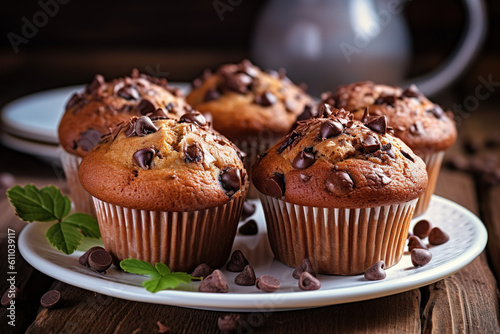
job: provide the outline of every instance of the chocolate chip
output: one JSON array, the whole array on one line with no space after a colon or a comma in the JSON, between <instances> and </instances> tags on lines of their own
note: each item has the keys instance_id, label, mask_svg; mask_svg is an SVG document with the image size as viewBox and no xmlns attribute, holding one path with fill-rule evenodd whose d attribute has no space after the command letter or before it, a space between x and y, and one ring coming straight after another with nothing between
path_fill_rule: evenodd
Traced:
<instances>
[{"instance_id":1,"label":"chocolate chip","mask_svg":"<svg viewBox=\"0 0 500 334\"><path fill-rule=\"evenodd\" d=\"M411 236L408 240L408 248L410 252L414 249L418 248L421 249L428 249L428 248L422 241L418 236Z\"/></svg>"},{"instance_id":2,"label":"chocolate chip","mask_svg":"<svg viewBox=\"0 0 500 334\"><path fill-rule=\"evenodd\" d=\"M422 249L416 248L411 251L411 259L412 263L415 267L422 266L423 266L430 262L432 258L432 254L429 250L425 249Z\"/></svg>"},{"instance_id":3,"label":"chocolate chip","mask_svg":"<svg viewBox=\"0 0 500 334\"><path fill-rule=\"evenodd\" d=\"M243 94L245 94L248 92L248 88L249 86L253 81L252 77L246 74L242 73L238 73L238 74L231 75L226 77L226 87L230 90Z\"/></svg>"},{"instance_id":4,"label":"chocolate chip","mask_svg":"<svg viewBox=\"0 0 500 334\"><path fill-rule=\"evenodd\" d=\"M428 240L431 245L439 245L445 243L450 239L449 235L438 227L433 227L428 236Z\"/></svg>"},{"instance_id":5,"label":"chocolate chip","mask_svg":"<svg viewBox=\"0 0 500 334\"><path fill-rule=\"evenodd\" d=\"M410 231L408 231L407 238L405 239L409 239L411 236L415 235Z\"/></svg>"},{"instance_id":6,"label":"chocolate chip","mask_svg":"<svg viewBox=\"0 0 500 334\"><path fill-rule=\"evenodd\" d=\"M309 291L313 290L317 290L321 288L321 282L315 277L309 273L307 272L302 272L301 276L300 274L298 285L301 290Z\"/></svg>"},{"instance_id":7,"label":"chocolate chip","mask_svg":"<svg viewBox=\"0 0 500 334\"><path fill-rule=\"evenodd\" d=\"M372 153L380 149L381 147L381 145L377 138L373 136L369 135L366 135L361 142L361 144L366 153Z\"/></svg>"},{"instance_id":8,"label":"chocolate chip","mask_svg":"<svg viewBox=\"0 0 500 334\"><path fill-rule=\"evenodd\" d=\"M218 100L221 96L220 92L219 92L215 89L212 88L207 91L204 97L204 102L206 102L214 100Z\"/></svg>"},{"instance_id":9,"label":"chocolate chip","mask_svg":"<svg viewBox=\"0 0 500 334\"><path fill-rule=\"evenodd\" d=\"M153 123L149 117L145 116L141 116L135 123L135 134L140 137L145 136L149 134L154 133L158 131L158 129Z\"/></svg>"},{"instance_id":10,"label":"chocolate chip","mask_svg":"<svg viewBox=\"0 0 500 334\"><path fill-rule=\"evenodd\" d=\"M197 125L201 126L205 126L207 124L205 118L201 113L197 111L192 111L194 112L187 113L181 116L179 122L182 123L184 122L197 124Z\"/></svg>"},{"instance_id":11,"label":"chocolate chip","mask_svg":"<svg viewBox=\"0 0 500 334\"><path fill-rule=\"evenodd\" d=\"M154 105L149 100L143 99L138 104L136 108L138 113L138 114L142 115L146 115L146 114L155 112L156 109Z\"/></svg>"},{"instance_id":12,"label":"chocolate chip","mask_svg":"<svg viewBox=\"0 0 500 334\"><path fill-rule=\"evenodd\" d=\"M415 161L413 157L408 153L402 150L400 150L401 153L404 157L413 162Z\"/></svg>"},{"instance_id":13,"label":"chocolate chip","mask_svg":"<svg viewBox=\"0 0 500 334\"><path fill-rule=\"evenodd\" d=\"M261 105L262 106L270 106L276 103L277 101L277 99L275 95L270 92L264 92L264 93L256 98L256 103Z\"/></svg>"},{"instance_id":14,"label":"chocolate chip","mask_svg":"<svg viewBox=\"0 0 500 334\"><path fill-rule=\"evenodd\" d=\"M193 277L207 277L211 274L213 273L214 269L213 269L205 263L202 263L196 267L190 275Z\"/></svg>"},{"instance_id":15,"label":"chocolate chip","mask_svg":"<svg viewBox=\"0 0 500 334\"><path fill-rule=\"evenodd\" d=\"M393 95L381 95L380 97L375 100L374 104L377 105L386 104L391 106L394 107L396 99L397 98Z\"/></svg>"},{"instance_id":16,"label":"chocolate chip","mask_svg":"<svg viewBox=\"0 0 500 334\"><path fill-rule=\"evenodd\" d=\"M305 106L303 112L297 117L297 121L304 121L314 117L317 117L318 115L318 110L315 105L308 104L306 105ZM294 110L296 109L291 109Z\"/></svg>"},{"instance_id":17,"label":"chocolate chip","mask_svg":"<svg viewBox=\"0 0 500 334\"><path fill-rule=\"evenodd\" d=\"M7 306L12 303L10 302L13 300L14 300L19 291L20 290L16 287L15 286L13 290L12 291L10 287L6 290L2 296L1 301L1 305L6 306Z\"/></svg>"},{"instance_id":18,"label":"chocolate chip","mask_svg":"<svg viewBox=\"0 0 500 334\"><path fill-rule=\"evenodd\" d=\"M228 293L229 289L226 279L224 275L220 270L216 269L210 275L203 279L203 280L198 288L198 291L203 292Z\"/></svg>"},{"instance_id":19,"label":"chocolate chip","mask_svg":"<svg viewBox=\"0 0 500 334\"><path fill-rule=\"evenodd\" d=\"M92 82L86 86L86 92L89 94L91 94L98 90L101 86L105 84L105 81L103 76L99 74L96 74Z\"/></svg>"},{"instance_id":20,"label":"chocolate chip","mask_svg":"<svg viewBox=\"0 0 500 334\"><path fill-rule=\"evenodd\" d=\"M228 168L230 169L223 170L221 173L220 180L222 188L223 188L229 192L237 192L241 187L241 172L239 169L233 168Z\"/></svg>"},{"instance_id":21,"label":"chocolate chip","mask_svg":"<svg viewBox=\"0 0 500 334\"><path fill-rule=\"evenodd\" d=\"M258 289L263 291L266 292L273 292L279 289L280 287L280 281L276 278L272 276L266 275L262 275L257 279L255 284Z\"/></svg>"},{"instance_id":22,"label":"chocolate chip","mask_svg":"<svg viewBox=\"0 0 500 334\"><path fill-rule=\"evenodd\" d=\"M323 122L320 127L320 133L321 139L325 139L336 136L342 133L343 132L343 128L342 124L338 121L334 120L328 120L324 122Z\"/></svg>"},{"instance_id":23,"label":"chocolate chip","mask_svg":"<svg viewBox=\"0 0 500 334\"><path fill-rule=\"evenodd\" d=\"M144 148L137 151L133 154L133 158L136 164L140 167L144 169L149 169L151 166L152 161L155 155L155 151L151 148Z\"/></svg>"},{"instance_id":24,"label":"chocolate chip","mask_svg":"<svg viewBox=\"0 0 500 334\"><path fill-rule=\"evenodd\" d=\"M55 308L61 301L61 296L59 291L55 290L50 290L43 295L40 300L40 303L42 307L49 309Z\"/></svg>"},{"instance_id":25,"label":"chocolate chip","mask_svg":"<svg viewBox=\"0 0 500 334\"><path fill-rule=\"evenodd\" d=\"M255 220L251 219L242 225L238 230L240 234L245 235L256 235L258 232L258 226Z\"/></svg>"},{"instance_id":26,"label":"chocolate chip","mask_svg":"<svg viewBox=\"0 0 500 334\"><path fill-rule=\"evenodd\" d=\"M411 125L410 130L409 130L411 134L416 135L420 135L424 133L424 129L422 123L419 121L418 121Z\"/></svg>"},{"instance_id":27,"label":"chocolate chip","mask_svg":"<svg viewBox=\"0 0 500 334\"><path fill-rule=\"evenodd\" d=\"M153 120L162 119L168 119L170 118L167 113L166 111L161 108L157 108L156 111L151 114L147 114L148 117L153 121Z\"/></svg>"},{"instance_id":28,"label":"chocolate chip","mask_svg":"<svg viewBox=\"0 0 500 334\"><path fill-rule=\"evenodd\" d=\"M201 160L202 158L202 153L196 144L191 144L193 145L188 146L185 151L184 153L185 155L185 161L188 162L197 162Z\"/></svg>"},{"instance_id":29,"label":"chocolate chip","mask_svg":"<svg viewBox=\"0 0 500 334\"><path fill-rule=\"evenodd\" d=\"M376 132L382 134L386 134L387 132L387 119L385 115L381 115L383 116L377 116L371 117L371 118L366 124L367 127Z\"/></svg>"},{"instance_id":30,"label":"chocolate chip","mask_svg":"<svg viewBox=\"0 0 500 334\"><path fill-rule=\"evenodd\" d=\"M94 251L99 250L104 250L104 248L99 246L95 246L93 247L92 247L85 252L84 253L79 259L79 263L84 266L89 266L88 259L89 255Z\"/></svg>"},{"instance_id":31,"label":"chocolate chip","mask_svg":"<svg viewBox=\"0 0 500 334\"><path fill-rule=\"evenodd\" d=\"M95 250L89 254L88 259L88 263L90 267L98 272L105 272L111 265L113 261L112 256L106 250L102 249L103 250Z\"/></svg>"},{"instance_id":32,"label":"chocolate chip","mask_svg":"<svg viewBox=\"0 0 500 334\"><path fill-rule=\"evenodd\" d=\"M232 253L230 261L226 264L226 270L233 272L241 272L244 268L245 266L249 264L247 260L243 254L240 250L236 250Z\"/></svg>"},{"instance_id":33,"label":"chocolate chip","mask_svg":"<svg viewBox=\"0 0 500 334\"><path fill-rule=\"evenodd\" d=\"M256 282L256 278L254 270L250 265L246 265L241 273L236 276L235 278L235 282L237 285L246 286L251 286L255 284Z\"/></svg>"},{"instance_id":34,"label":"chocolate chip","mask_svg":"<svg viewBox=\"0 0 500 334\"><path fill-rule=\"evenodd\" d=\"M302 151L293 159L292 164L296 169L304 169L309 167L314 164L315 160L315 158L314 154L305 152L306 151Z\"/></svg>"},{"instance_id":35,"label":"chocolate chip","mask_svg":"<svg viewBox=\"0 0 500 334\"><path fill-rule=\"evenodd\" d=\"M330 105L324 103L320 105L318 109L318 117L327 118L331 115L333 114L332 110Z\"/></svg>"},{"instance_id":36,"label":"chocolate chip","mask_svg":"<svg viewBox=\"0 0 500 334\"><path fill-rule=\"evenodd\" d=\"M81 133L80 140L80 145L83 150L87 152L91 150L99 141L101 137L101 133L98 130L94 129L89 129Z\"/></svg>"},{"instance_id":37,"label":"chocolate chip","mask_svg":"<svg viewBox=\"0 0 500 334\"><path fill-rule=\"evenodd\" d=\"M333 194L338 195L343 195L347 192L351 192L354 188L354 183L351 177L347 172L343 171L334 171L328 175L325 183L327 190Z\"/></svg>"},{"instance_id":38,"label":"chocolate chip","mask_svg":"<svg viewBox=\"0 0 500 334\"><path fill-rule=\"evenodd\" d=\"M136 100L140 98L139 93L135 87L128 85L119 89L117 93L118 96L123 98L127 100Z\"/></svg>"},{"instance_id":39,"label":"chocolate chip","mask_svg":"<svg viewBox=\"0 0 500 334\"><path fill-rule=\"evenodd\" d=\"M243 205L242 212L240 219L240 220L244 220L254 214L256 210L256 206L255 204L248 201L245 201Z\"/></svg>"},{"instance_id":40,"label":"chocolate chip","mask_svg":"<svg viewBox=\"0 0 500 334\"><path fill-rule=\"evenodd\" d=\"M482 145L480 141L476 138L472 137L468 137L464 140L464 144L463 144L465 151L469 154L475 154L482 149Z\"/></svg>"},{"instance_id":41,"label":"chocolate chip","mask_svg":"<svg viewBox=\"0 0 500 334\"><path fill-rule=\"evenodd\" d=\"M14 177L11 173L5 172L1 172L0 175L0 199L6 197L6 190L14 186L16 182Z\"/></svg>"},{"instance_id":42,"label":"chocolate chip","mask_svg":"<svg viewBox=\"0 0 500 334\"><path fill-rule=\"evenodd\" d=\"M158 329L158 333L168 333L170 330L170 328L164 325L162 322L158 321L157 320Z\"/></svg>"},{"instance_id":43,"label":"chocolate chip","mask_svg":"<svg viewBox=\"0 0 500 334\"><path fill-rule=\"evenodd\" d=\"M371 172L373 173L366 174L365 177L369 184L374 187L377 188L384 186L392 182L392 179L382 172Z\"/></svg>"},{"instance_id":44,"label":"chocolate chip","mask_svg":"<svg viewBox=\"0 0 500 334\"><path fill-rule=\"evenodd\" d=\"M70 109L78 104L82 101L82 99L80 95L76 93L74 93L69 100L66 105L66 109Z\"/></svg>"},{"instance_id":45,"label":"chocolate chip","mask_svg":"<svg viewBox=\"0 0 500 334\"><path fill-rule=\"evenodd\" d=\"M279 154L280 154L288 147L295 143L300 137L298 133L294 131L293 131L288 135L286 136L281 145L277 150Z\"/></svg>"},{"instance_id":46,"label":"chocolate chip","mask_svg":"<svg viewBox=\"0 0 500 334\"><path fill-rule=\"evenodd\" d=\"M432 114L438 119L439 119L444 115L444 111L443 110L440 106L436 105L434 105L434 107L427 110L425 111Z\"/></svg>"},{"instance_id":47,"label":"chocolate chip","mask_svg":"<svg viewBox=\"0 0 500 334\"><path fill-rule=\"evenodd\" d=\"M308 182L311 178L311 176L309 175L304 174L300 173L300 177L303 182Z\"/></svg>"},{"instance_id":48,"label":"chocolate chip","mask_svg":"<svg viewBox=\"0 0 500 334\"><path fill-rule=\"evenodd\" d=\"M265 188L269 194L273 197L280 198L284 195L285 191L285 185L284 178L283 174L279 174L277 173L272 176L266 179L265 184Z\"/></svg>"},{"instance_id":49,"label":"chocolate chip","mask_svg":"<svg viewBox=\"0 0 500 334\"><path fill-rule=\"evenodd\" d=\"M219 317L217 322L219 330L223 332L224 333L235 333L240 332L242 327L244 324L244 322L240 315L235 313L231 313L233 314L227 314Z\"/></svg>"},{"instance_id":50,"label":"chocolate chip","mask_svg":"<svg viewBox=\"0 0 500 334\"><path fill-rule=\"evenodd\" d=\"M383 261L378 261L365 271L364 276L367 280L381 280L386 278L385 266L385 262Z\"/></svg>"},{"instance_id":51,"label":"chocolate chip","mask_svg":"<svg viewBox=\"0 0 500 334\"><path fill-rule=\"evenodd\" d=\"M292 274L292 275L295 279L299 279L301 275L303 272L307 272L313 276L316 277L316 273L309 259L308 258L304 258L300 266L295 269Z\"/></svg>"},{"instance_id":52,"label":"chocolate chip","mask_svg":"<svg viewBox=\"0 0 500 334\"><path fill-rule=\"evenodd\" d=\"M416 85L413 84L403 90L402 95L403 97L416 98L420 97L421 94Z\"/></svg>"},{"instance_id":53,"label":"chocolate chip","mask_svg":"<svg viewBox=\"0 0 500 334\"><path fill-rule=\"evenodd\" d=\"M413 229L413 234L417 236L421 239L423 239L428 236L430 232L432 229L432 224L427 220L419 220L415 225Z\"/></svg>"}]
</instances>

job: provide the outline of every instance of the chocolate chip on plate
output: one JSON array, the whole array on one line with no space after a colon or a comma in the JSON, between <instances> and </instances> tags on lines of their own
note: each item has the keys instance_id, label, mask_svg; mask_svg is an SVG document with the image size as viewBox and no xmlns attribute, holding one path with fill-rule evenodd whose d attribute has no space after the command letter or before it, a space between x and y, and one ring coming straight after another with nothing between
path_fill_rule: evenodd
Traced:
<instances>
[{"instance_id":1,"label":"chocolate chip on plate","mask_svg":"<svg viewBox=\"0 0 500 334\"><path fill-rule=\"evenodd\" d=\"M383 261L378 261L370 267L365 271L364 276L367 280L381 280L386 278L385 266L385 262Z\"/></svg>"},{"instance_id":2,"label":"chocolate chip on plate","mask_svg":"<svg viewBox=\"0 0 500 334\"><path fill-rule=\"evenodd\" d=\"M411 236L410 238L409 236L408 248L410 252L414 249L416 248L423 249L428 249L428 248L421 240L418 236Z\"/></svg>"},{"instance_id":3,"label":"chocolate chip on plate","mask_svg":"<svg viewBox=\"0 0 500 334\"><path fill-rule=\"evenodd\" d=\"M413 234L417 236L421 239L422 239L428 236L431 231L433 226L432 225L428 220L419 220L415 225L413 229Z\"/></svg>"},{"instance_id":4,"label":"chocolate chip on plate","mask_svg":"<svg viewBox=\"0 0 500 334\"><path fill-rule=\"evenodd\" d=\"M246 265L241 273L236 276L235 278L235 282L237 285L246 286L251 286L255 284L256 280L255 272L253 268L249 265Z\"/></svg>"},{"instance_id":5,"label":"chocolate chip on plate","mask_svg":"<svg viewBox=\"0 0 500 334\"><path fill-rule=\"evenodd\" d=\"M270 195L273 197L280 198L285 194L285 187L284 176L281 174L277 174L277 173L272 176L266 179L265 183L265 187Z\"/></svg>"},{"instance_id":6,"label":"chocolate chip on plate","mask_svg":"<svg viewBox=\"0 0 500 334\"><path fill-rule=\"evenodd\" d=\"M300 289L303 290L309 291L310 290L316 290L320 289L321 285L321 282L317 278L306 271L305 271L300 274L298 285Z\"/></svg>"},{"instance_id":7,"label":"chocolate chip on plate","mask_svg":"<svg viewBox=\"0 0 500 334\"><path fill-rule=\"evenodd\" d=\"M205 263L202 263L196 267L190 275L193 277L207 277L211 274L213 273L214 269L213 269Z\"/></svg>"},{"instance_id":8,"label":"chocolate chip on plate","mask_svg":"<svg viewBox=\"0 0 500 334\"><path fill-rule=\"evenodd\" d=\"M101 249L103 250L95 250L89 254L88 261L88 263L90 267L98 272L105 272L111 265L113 261L111 254L106 251L107 250Z\"/></svg>"},{"instance_id":9,"label":"chocolate chip on plate","mask_svg":"<svg viewBox=\"0 0 500 334\"><path fill-rule=\"evenodd\" d=\"M154 157L155 153L155 151L151 148L144 148L137 151L133 154L133 158L136 164L140 167L144 169L148 169L151 167L151 163Z\"/></svg>"},{"instance_id":10,"label":"chocolate chip on plate","mask_svg":"<svg viewBox=\"0 0 500 334\"><path fill-rule=\"evenodd\" d=\"M293 159L292 164L293 166L298 169L304 169L309 167L314 164L315 160L315 158L314 154L303 151L302 151L297 154L297 156Z\"/></svg>"},{"instance_id":11,"label":"chocolate chip on plate","mask_svg":"<svg viewBox=\"0 0 500 334\"><path fill-rule=\"evenodd\" d=\"M98 130L94 129L90 129L86 130L81 133L79 142L82 149L87 152L91 150L99 141L101 137L101 133Z\"/></svg>"},{"instance_id":12,"label":"chocolate chip on plate","mask_svg":"<svg viewBox=\"0 0 500 334\"><path fill-rule=\"evenodd\" d=\"M239 272L243 271L244 267L249 264L248 261L240 250L235 250L232 254L230 260L226 265L226 269L229 271L234 272Z\"/></svg>"},{"instance_id":13,"label":"chocolate chip on plate","mask_svg":"<svg viewBox=\"0 0 500 334\"><path fill-rule=\"evenodd\" d=\"M2 296L1 301L1 305L6 306L8 306L11 302L15 298L19 291L20 290L16 287L15 286L13 291L9 288L6 290Z\"/></svg>"},{"instance_id":14,"label":"chocolate chip on plate","mask_svg":"<svg viewBox=\"0 0 500 334\"><path fill-rule=\"evenodd\" d=\"M221 173L220 180L222 188L230 192L236 192L240 189L241 185L241 173L239 169L233 168L228 168L230 169L223 170Z\"/></svg>"},{"instance_id":15,"label":"chocolate chip on plate","mask_svg":"<svg viewBox=\"0 0 500 334\"><path fill-rule=\"evenodd\" d=\"M179 122L184 123L182 122L192 123L196 124L200 126L204 126L207 124L205 118L200 112L196 111L192 111L181 116Z\"/></svg>"},{"instance_id":16,"label":"chocolate chip on plate","mask_svg":"<svg viewBox=\"0 0 500 334\"><path fill-rule=\"evenodd\" d=\"M431 245L439 245L447 242L450 238L448 234L438 227L434 227L430 232L428 236L428 240Z\"/></svg>"},{"instance_id":17,"label":"chocolate chip on plate","mask_svg":"<svg viewBox=\"0 0 500 334\"><path fill-rule=\"evenodd\" d=\"M198 291L202 292L206 292L225 293L229 291L229 288L227 284L227 281L224 275L220 270L216 269L210 275L203 279L198 289Z\"/></svg>"},{"instance_id":18,"label":"chocolate chip on plate","mask_svg":"<svg viewBox=\"0 0 500 334\"><path fill-rule=\"evenodd\" d=\"M423 266L430 262L432 258L432 254L429 250L425 249L416 248L411 251L411 259L412 263L415 267L419 266Z\"/></svg>"},{"instance_id":19,"label":"chocolate chip on plate","mask_svg":"<svg viewBox=\"0 0 500 334\"><path fill-rule=\"evenodd\" d=\"M263 291L266 292L273 292L279 289L280 287L280 281L276 278L272 276L266 275L262 275L257 279L255 284L258 289Z\"/></svg>"},{"instance_id":20,"label":"chocolate chip on plate","mask_svg":"<svg viewBox=\"0 0 500 334\"><path fill-rule=\"evenodd\" d=\"M58 306L61 301L61 295L59 291L55 290L50 290L43 295L40 300L40 303L42 307L50 309L55 307Z\"/></svg>"},{"instance_id":21,"label":"chocolate chip on plate","mask_svg":"<svg viewBox=\"0 0 500 334\"><path fill-rule=\"evenodd\" d=\"M304 272L308 272L309 273L313 276L316 277L316 273L309 259L308 258L304 258L300 266L295 269L292 274L292 275L295 279L299 279L301 274Z\"/></svg>"},{"instance_id":22,"label":"chocolate chip on plate","mask_svg":"<svg viewBox=\"0 0 500 334\"><path fill-rule=\"evenodd\" d=\"M146 135L157 132L159 130L158 129L154 124L150 118L146 116L141 116L135 123L135 134L140 137L146 136Z\"/></svg>"},{"instance_id":23,"label":"chocolate chip on plate","mask_svg":"<svg viewBox=\"0 0 500 334\"><path fill-rule=\"evenodd\" d=\"M240 315L235 313L231 313L233 314L227 314L219 317L217 322L219 330L223 332L224 333L236 333L240 330L243 325L244 322Z\"/></svg>"},{"instance_id":24,"label":"chocolate chip on plate","mask_svg":"<svg viewBox=\"0 0 500 334\"><path fill-rule=\"evenodd\" d=\"M251 219L243 224L238 230L240 234L245 235L256 235L258 232L258 227L257 222L253 219Z\"/></svg>"},{"instance_id":25,"label":"chocolate chip on plate","mask_svg":"<svg viewBox=\"0 0 500 334\"><path fill-rule=\"evenodd\" d=\"M88 258L91 252L98 250L104 250L104 248L99 246L95 246L93 247L92 247L85 252L84 253L79 259L79 263L84 266L89 266L88 262Z\"/></svg>"},{"instance_id":26,"label":"chocolate chip on plate","mask_svg":"<svg viewBox=\"0 0 500 334\"><path fill-rule=\"evenodd\" d=\"M244 220L254 214L256 210L256 206L254 203L247 201L245 201L243 205L242 213L240 219L240 220Z\"/></svg>"}]
</instances>

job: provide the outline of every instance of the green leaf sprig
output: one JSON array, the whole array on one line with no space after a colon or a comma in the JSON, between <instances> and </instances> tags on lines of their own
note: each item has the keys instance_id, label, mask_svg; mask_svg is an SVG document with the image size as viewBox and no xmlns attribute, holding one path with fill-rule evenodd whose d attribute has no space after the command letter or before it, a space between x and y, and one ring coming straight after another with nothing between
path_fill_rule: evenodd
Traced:
<instances>
[{"instance_id":1,"label":"green leaf sprig","mask_svg":"<svg viewBox=\"0 0 500 334\"><path fill-rule=\"evenodd\" d=\"M53 247L66 254L70 254L74 252L84 236L92 238L99 238L101 237L97 221L94 217L81 213L75 213L68 216L71 208L71 203L68 197L63 195L59 189L52 185L39 189L33 185L26 185L25 187L15 186L7 190L7 195L18 216L23 220L29 222L58 222L49 228L46 234L47 239Z\"/></svg>"},{"instance_id":2,"label":"green leaf sprig","mask_svg":"<svg viewBox=\"0 0 500 334\"><path fill-rule=\"evenodd\" d=\"M148 262L130 258L120 261L120 266L124 271L135 274L144 275L148 275L152 279L143 281L142 284L149 292L154 293L166 289L174 289L181 284L187 284L193 279L201 280L203 277L193 277L187 273L179 272L171 272L169 268L163 263L156 263L154 266Z\"/></svg>"}]
</instances>

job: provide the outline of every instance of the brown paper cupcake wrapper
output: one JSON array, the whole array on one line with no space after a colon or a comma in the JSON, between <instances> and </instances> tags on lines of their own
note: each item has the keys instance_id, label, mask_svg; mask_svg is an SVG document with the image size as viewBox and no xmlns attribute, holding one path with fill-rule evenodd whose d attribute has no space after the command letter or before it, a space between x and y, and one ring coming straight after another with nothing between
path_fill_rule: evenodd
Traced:
<instances>
[{"instance_id":1,"label":"brown paper cupcake wrapper","mask_svg":"<svg viewBox=\"0 0 500 334\"><path fill-rule=\"evenodd\" d=\"M214 268L221 267L226 261L229 256L235 236L244 200L244 196L232 200L224 205L209 209L185 212L150 211L131 209L107 203L94 198L98 221L105 249L111 253L116 263L124 259L133 258L149 262L153 264L160 262L164 263L173 271L191 272L198 264L205 263Z\"/></svg>"},{"instance_id":2,"label":"brown paper cupcake wrapper","mask_svg":"<svg viewBox=\"0 0 500 334\"><path fill-rule=\"evenodd\" d=\"M275 144L279 138L272 135L267 136L251 137L246 140L238 141L232 141L241 150L247 154L244 165L250 180L251 181L252 170L252 166L256 159L258 155L264 152L269 148ZM250 182L249 189L247 193L247 198L259 198L259 193L254 186L252 182Z\"/></svg>"},{"instance_id":3,"label":"brown paper cupcake wrapper","mask_svg":"<svg viewBox=\"0 0 500 334\"><path fill-rule=\"evenodd\" d=\"M362 273L379 260L384 260L387 268L396 264L401 258L403 254L410 223L417 200L405 203L372 208L347 209L311 207L291 204L275 198L260 194L266 219L268 237L274 254L277 259L290 267L296 267L300 266L304 258L309 258L313 267L318 273L338 275L353 275Z\"/></svg>"},{"instance_id":4,"label":"brown paper cupcake wrapper","mask_svg":"<svg viewBox=\"0 0 500 334\"><path fill-rule=\"evenodd\" d=\"M95 217L96 215L95 208L92 200L92 196L83 188L79 180L78 171L80 164L82 158L72 154L70 154L62 149L61 158L62 166L65 174L69 189L70 193L70 197L73 203L76 212L80 212L89 214Z\"/></svg>"},{"instance_id":5,"label":"brown paper cupcake wrapper","mask_svg":"<svg viewBox=\"0 0 500 334\"><path fill-rule=\"evenodd\" d=\"M444 150L436 153L427 155L423 157L421 157L425 163L428 175L428 187L420 197L417 203L415 210L414 217L416 217L424 213L427 209L429 205L432 196L434 192L438 177L442 161L445 153Z\"/></svg>"}]
</instances>

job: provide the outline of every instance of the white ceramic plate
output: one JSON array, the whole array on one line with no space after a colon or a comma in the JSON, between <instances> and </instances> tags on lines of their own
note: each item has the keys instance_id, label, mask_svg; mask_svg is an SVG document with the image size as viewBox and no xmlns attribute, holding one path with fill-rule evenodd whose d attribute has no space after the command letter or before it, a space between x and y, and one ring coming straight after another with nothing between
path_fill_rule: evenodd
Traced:
<instances>
[{"instance_id":1,"label":"white ceramic plate","mask_svg":"<svg viewBox=\"0 0 500 334\"><path fill-rule=\"evenodd\" d=\"M5 132L0 133L0 140L5 146L17 151L33 155L46 162L50 164L54 163L60 165L60 147L56 144L46 144L39 142L28 140L21 138L13 136Z\"/></svg>"},{"instance_id":2,"label":"white ceramic plate","mask_svg":"<svg viewBox=\"0 0 500 334\"><path fill-rule=\"evenodd\" d=\"M414 289L432 283L452 274L467 265L481 253L487 243L487 233L481 221L469 211L450 201L433 195L430 207L426 214L415 219L429 219L435 226L439 226L450 235L450 239L446 244L430 247L434 258L426 266L415 268L411 263L410 256L406 253L397 265L387 270L386 280L376 281L368 281L362 275L352 276L339 276L317 275L323 285L319 291L300 291L297 280L292 277L293 269L288 267L273 259L266 235L264 218L261 205L256 200L258 211L251 217L259 223L259 233L255 236L237 235L233 249L241 249L254 268L257 276L264 274L273 275L281 281L281 288L273 293L265 293L253 287L244 287L234 284L234 279L237 273L224 272L228 280L230 293L202 293L197 291L199 282L191 282L181 290L164 290L154 294L145 290L140 284L146 277L125 273L114 267L110 268L106 274L99 274L77 263L82 251L77 251L69 256L57 251L49 245L44 236L49 224L41 223L32 223L23 230L19 238L19 248L23 257L35 268L56 279L75 286L114 297L137 301L219 311L273 311L309 308L376 298ZM84 248L91 247L87 243Z\"/></svg>"},{"instance_id":3,"label":"white ceramic plate","mask_svg":"<svg viewBox=\"0 0 500 334\"><path fill-rule=\"evenodd\" d=\"M27 139L45 142L47 143L58 144L57 130L60 119L64 111L65 104L73 93L81 91L85 85L77 85L44 91L32 94L13 101L6 105L3 109L1 115L1 119L5 130L19 137L23 137ZM169 82L170 86L179 87L185 94L189 88L189 83L175 82Z\"/></svg>"}]
</instances>

